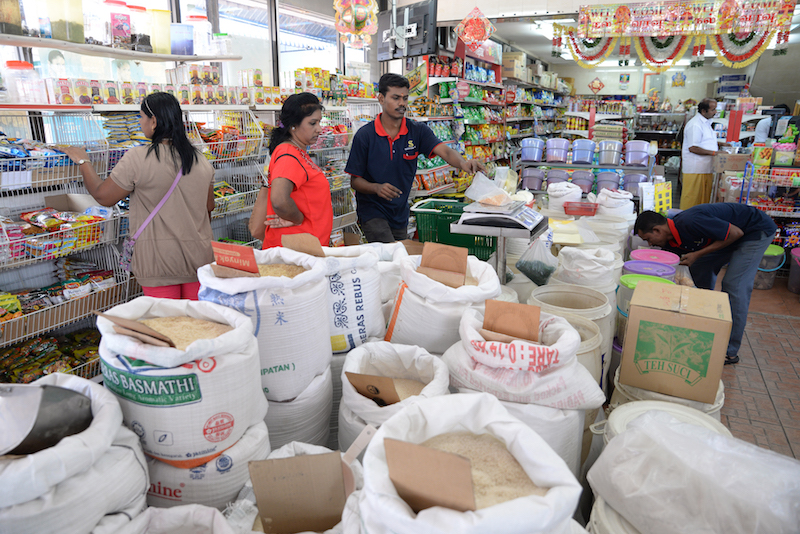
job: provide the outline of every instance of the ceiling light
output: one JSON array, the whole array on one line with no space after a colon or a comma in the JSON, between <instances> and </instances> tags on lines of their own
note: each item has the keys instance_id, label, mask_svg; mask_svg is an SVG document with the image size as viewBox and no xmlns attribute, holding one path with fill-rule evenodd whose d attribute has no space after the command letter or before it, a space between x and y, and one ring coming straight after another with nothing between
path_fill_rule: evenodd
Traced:
<instances>
[{"instance_id":1,"label":"ceiling light","mask_svg":"<svg viewBox=\"0 0 800 534\"><path fill-rule=\"evenodd\" d=\"M571 23L575 23L576 21L574 17L563 17L565 18L551 19L551 22L555 23L564 24Z\"/></svg>"}]
</instances>

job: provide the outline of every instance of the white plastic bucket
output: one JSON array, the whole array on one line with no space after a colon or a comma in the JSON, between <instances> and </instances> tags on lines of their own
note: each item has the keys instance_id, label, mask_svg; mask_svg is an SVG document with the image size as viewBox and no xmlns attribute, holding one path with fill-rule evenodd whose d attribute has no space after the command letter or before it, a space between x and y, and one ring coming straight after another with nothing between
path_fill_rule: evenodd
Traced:
<instances>
[{"instance_id":1,"label":"white plastic bucket","mask_svg":"<svg viewBox=\"0 0 800 534\"><path fill-rule=\"evenodd\" d=\"M600 496L596 496L595 502L593 506L587 528L591 534L642 534L618 513L609 506Z\"/></svg>"},{"instance_id":2,"label":"white plastic bucket","mask_svg":"<svg viewBox=\"0 0 800 534\"><path fill-rule=\"evenodd\" d=\"M714 404L708 404L663 394L619 383L619 368L615 371L613 383L614 385L614 391L609 403L609 407L612 411L625 404L636 401L660 401L688 407L701 412L709 416L718 421L721 421L720 412L725 400L724 387L722 380L720 382Z\"/></svg>"},{"instance_id":3,"label":"white plastic bucket","mask_svg":"<svg viewBox=\"0 0 800 534\"><path fill-rule=\"evenodd\" d=\"M501 288L501 294L496 300L507 302L515 303L519 303L517 292L512 288L504 284Z\"/></svg>"},{"instance_id":4,"label":"white plastic bucket","mask_svg":"<svg viewBox=\"0 0 800 534\"><path fill-rule=\"evenodd\" d=\"M516 292L518 298L518 302L526 302L530 296L531 293L537 286L524 275L522 274L515 274L514 278L506 284L508 287Z\"/></svg>"},{"instance_id":5,"label":"white plastic bucket","mask_svg":"<svg viewBox=\"0 0 800 534\"><path fill-rule=\"evenodd\" d=\"M614 313L617 309L617 284L609 277L608 283L601 286L589 285L581 285L578 287L584 287L592 289L605 295L608 300L608 302L612 309L612 314L614 330L616 332L616 316ZM571 285L551 277L548 282L549 285Z\"/></svg>"},{"instance_id":6,"label":"white plastic bucket","mask_svg":"<svg viewBox=\"0 0 800 534\"><path fill-rule=\"evenodd\" d=\"M601 359L605 373L610 362L615 327L614 322L616 317L613 313L607 297L602 293L593 289L575 285L547 285L535 288L527 301L528 304L538 306L545 312L560 316L567 314L574 314L592 320L598 327L602 336L601 347ZM600 386L604 391L608 391L603 385L606 381L605 374L601 377Z\"/></svg>"}]
</instances>

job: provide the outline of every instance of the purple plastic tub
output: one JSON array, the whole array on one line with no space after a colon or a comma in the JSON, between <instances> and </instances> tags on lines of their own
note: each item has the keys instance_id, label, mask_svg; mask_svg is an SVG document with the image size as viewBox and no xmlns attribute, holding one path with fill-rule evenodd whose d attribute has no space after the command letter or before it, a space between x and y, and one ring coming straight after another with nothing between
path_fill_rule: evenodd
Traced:
<instances>
[{"instance_id":1,"label":"purple plastic tub","mask_svg":"<svg viewBox=\"0 0 800 534\"><path fill-rule=\"evenodd\" d=\"M580 187L585 194L591 192L592 187L594 183L594 175L591 171L579 170L575 170L572 175L572 182Z\"/></svg>"},{"instance_id":2,"label":"purple plastic tub","mask_svg":"<svg viewBox=\"0 0 800 534\"><path fill-rule=\"evenodd\" d=\"M624 190L628 191L634 194L638 194L638 183L648 182L648 177L646 174L633 173L629 174L625 174L623 178L623 186Z\"/></svg>"},{"instance_id":3,"label":"purple plastic tub","mask_svg":"<svg viewBox=\"0 0 800 534\"><path fill-rule=\"evenodd\" d=\"M635 196L638 195L639 191L639 187L638 186L640 182L627 182L623 184L622 189L631 193Z\"/></svg>"},{"instance_id":4,"label":"purple plastic tub","mask_svg":"<svg viewBox=\"0 0 800 534\"><path fill-rule=\"evenodd\" d=\"M548 186L553 183L562 182L568 181L568 174L566 171L558 169L550 169L547 173L547 182Z\"/></svg>"},{"instance_id":5,"label":"purple plastic tub","mask_svg":"<svg viewBox=\"0 0 800 534\"><path fill-rule=\"evenodd\" d=\"M545 174L543 170L535 168L525 168L522 172L522 188L530 190L541 190Z\"/></svg>"},{"instance_id":6,"label":"purple plastic tub","mask_svg":"<svg viewBox=\"0 0 800 534\"><path fill-rule=\"evenodd\" d=\"M591 164L593 160L595 148L595 142L590 140L582 139L578 139L573 142L572 147L573 155L572 162L578 164Z\"/></svg>"},{"instance_id":7,"label":"purple plastic tub","mask_svg":"<svg viewBox=\"0 0 800 534\"><path fill-rule=\"evenodd\" d=\"M570 144L569 140L560 138L552 138L547 140L546 145L546 162L558 162L562 163L566 162Z\"/></svg>"},{"instance_id":8,"label":"purple plastic tub","mask_svg":"<svg viewBox=\"0 0 800 534\"><path fill-rule=\"evenodd\" d=\"M602 165L618 165L620 164L623 147L623 143L619 141L607 140L603 140L598 143L599 152L598 155L598 162Z\"/></svg>"},{"instance_id":9,"label":"purple plastic tub","mask_svg":"<svg viewBox=\"0 0 800 534\"><path fill-rule=\"evenodd\" d=\"M604 171L597 174L597 189L598 193L603 189L618 190L620 186L620 178L618 173L611 171Z\"/></svg>"},{"instance_id":10,"label":"purple plastic tub","mask_svg":"<svg viewBox=\"0 0 800 534\"><path fill-rule=\"evenodd\" d=\"M623 263L623 274L635 274L655 276L669 280L674 282L674 280L676 269L672 266L656 262L636 260L631 260Z\"/></svg>"},{"instance_id":11,"label":"purple plastic tub","mask_svg":"<svg viewBox=\"0 0 800 534\"><path fill-rule=\"evenodd\" d=\"M525 161L534 161L538 162L542 160L542 157L545 146L544 140L536 138L526 138L521 141L521 145L522 149L521 154L521 159Z\"/></svg>"},{"instance_id":12,"label":"purple plastic tub","mask_svg":"<svg viewBox=\"0 0 800 534\"><path fill-rule=\"evenodd\" d=\"M650 143L647 141L633 140L626 143L625 148L625 161L626 165L635 166L641 166L645 167L648 166L649 160L649 149Z\"/></svg>"}]
</instances>

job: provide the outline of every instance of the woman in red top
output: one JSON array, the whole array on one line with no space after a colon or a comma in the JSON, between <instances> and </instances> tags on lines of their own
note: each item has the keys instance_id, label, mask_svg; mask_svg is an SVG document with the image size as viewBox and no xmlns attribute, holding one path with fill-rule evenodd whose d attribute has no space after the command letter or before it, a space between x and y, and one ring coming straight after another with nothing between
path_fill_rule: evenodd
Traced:
<instances>
[{"instance_id":1,"label":"woman in red top","mask_svg":"<svg viewBox=\"0 0 800 534\"><path fill-rule=\"evenodd\" d=\"M306 151L308 145L315 143L321 132L321 118L322 106L317 97L310 93L301 93L290 96L283 105L280 116L281 126L276 128L271 135L269 147L271 157L266 185L259 192L249 223L250 232L253 237L262 239L264 249L281 246L281 236L286 234L309 233L318 238L322 246L328 246L332 229L333 212L329 184L322 170L312 162Z\"/></svg>"}]
</instances>

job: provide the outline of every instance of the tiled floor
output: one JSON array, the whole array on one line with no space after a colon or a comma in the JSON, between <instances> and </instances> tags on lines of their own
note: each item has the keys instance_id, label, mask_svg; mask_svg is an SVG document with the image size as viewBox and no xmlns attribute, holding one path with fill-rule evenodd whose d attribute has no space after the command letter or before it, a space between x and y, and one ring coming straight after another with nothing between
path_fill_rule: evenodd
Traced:
<instances>
[{"instance_id":1,"label":"tiled floor","mask_svg":"<svg viewBox=\"0 0 800 534\"><path fill-rule=\"evenodd\" d=\"M722 421L736 437L800 460L800 295L789 293L786 287L787 279L776 279L775 285L772 290L753 291L745 335L739 355L740 364L725 366L723 373L725 389L725 404L721 411Z\"/></svg>"}]
</instances>

